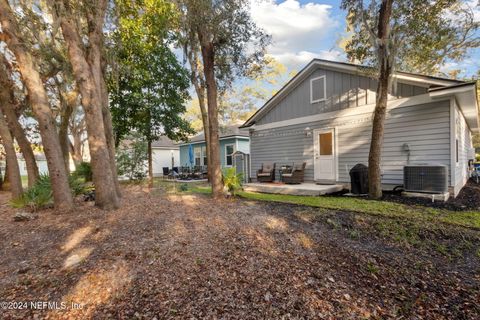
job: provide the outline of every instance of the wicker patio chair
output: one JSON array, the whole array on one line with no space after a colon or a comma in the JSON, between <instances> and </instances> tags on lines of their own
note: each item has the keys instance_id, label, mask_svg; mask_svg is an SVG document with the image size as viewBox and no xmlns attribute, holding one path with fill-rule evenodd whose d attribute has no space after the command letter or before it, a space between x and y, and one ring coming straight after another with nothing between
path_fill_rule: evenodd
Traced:
<instances>
[{"instance_id":1,"label":"wicker patio chair","mask_svg":"<svg viewBox=\"0 0 480 320\"><path fill-rule=\"evenodd\" d=\"M283 181L286 184L299 184L303 182L304 180L304 174L306 163L304 162L302 163L294 163L292 169L293 170L289 173L285 173L282 175Z\"/></svg>"},{"instance_id":2,"label":"wicker patio chair","mask_svg":"<svg viewBox=\"0 0 480 320\"><path fill-rule=\"evenodd\" d=\"M275 179L275 168L276 164L274 163L263 163L261 168L257 173L257 181L262 182L273 182Z\"/></svg>"}]
</instances>

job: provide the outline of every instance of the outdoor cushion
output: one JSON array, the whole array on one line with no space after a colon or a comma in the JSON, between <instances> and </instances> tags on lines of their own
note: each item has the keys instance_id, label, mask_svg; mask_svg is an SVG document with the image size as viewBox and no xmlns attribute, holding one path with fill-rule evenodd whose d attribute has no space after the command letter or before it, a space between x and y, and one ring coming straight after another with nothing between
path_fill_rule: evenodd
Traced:
<instances>
[{"instance_id":1,"label":"outdoor cushion","mask_svg":"<svg viewBox=\"0 0 480 320\"><path fill-rule=\"evenodd\" d=\"M291 173L286 173L282 174L282 177L292 177L293 174Z\"/></svg>"},{"instance_id":2,"label":"outdoor cushion","mask_svg":"<svg viewBox=\"0 0 480 320\"><path fill-rule=\"evenodd\" d=\"M262 173L258 173L257 176L262 177L267 177L271 175L271 173L267 173L263 172Z\"/></svg>"},{"instance_id":3,"label":"outdoor cushion","mask_svg":"<svg viewBox=\"0 0 480 320\"><path fill-rule=\"evenodd\" d=\"M264 164L262 170L263 173L270 173L273 169L273 165L271 164Z\"/></svg>"},{"instance_id":4,"label":"outdoor cushion","mask_svg":"<svg viewBox=\"0 0 480 320\"><path fill-rule=\"evenodd\" d=\"M293 166L293 171L302 171L303 169L303 163L294 163Z\"/></svg>"}]
</instances>

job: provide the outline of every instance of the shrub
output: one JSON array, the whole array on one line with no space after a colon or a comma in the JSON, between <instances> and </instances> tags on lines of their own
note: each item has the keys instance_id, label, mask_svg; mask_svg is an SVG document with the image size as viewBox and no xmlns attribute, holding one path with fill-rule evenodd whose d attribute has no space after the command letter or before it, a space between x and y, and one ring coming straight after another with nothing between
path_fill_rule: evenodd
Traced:
<instances>
[{"instance_id":1,"label":"shrub","mask_svg":"<svg viewBox=\"0 0 480 320\"><path fill-rule=\"evenodd\" d=\"M48 174L41 174L39 178L33 186L29 188L19 197L10 201L10 205L15 208L28 208L33 211L48 207L53 204L53 194L51 186L51 180ZM88 189L82 181L73 175L69 177L69 185L73 195L76 196L84 193L88 191Z\"/></svg>"},{"instance_id":2,"label":"shrub","mask_svg":"<svg viewBox=\"0 0 480 320\"><path fill-rule=\"evenodd\" d=\"M77 178L83 178L85 182L89 182L93 180L93 177L91 165L89 162L81 162L77 167L75 171L71 175Z\"/></svg>"},{"instance_id":3,"label":"shrub","mask_svg":"<svg viewBox=\"0 0 480 320\"><path fill-rule=\"evenodd\" d=\"M228 168L223 169L223 182L224 186L228 191L230 194L235 195L237 191L241 189L242 185L242 180L243 174L241 173L236 174L236 168L232 167Z\"/></svg>"},{"instance_id":4,"label":"shrub","mask_svg":"<svg viewBox=\"0 0 480 320\"><path fill-rule=\"evenodd\" d=\"M121 143L117 150L116 158L117 164L118 173L119 175L128 177L129 180L137 181L142 180L146 177L146 164L148 155L147 150L147 144L144 140L137 136L132 135L131 140Z\"/></svg>"}]
</instances>

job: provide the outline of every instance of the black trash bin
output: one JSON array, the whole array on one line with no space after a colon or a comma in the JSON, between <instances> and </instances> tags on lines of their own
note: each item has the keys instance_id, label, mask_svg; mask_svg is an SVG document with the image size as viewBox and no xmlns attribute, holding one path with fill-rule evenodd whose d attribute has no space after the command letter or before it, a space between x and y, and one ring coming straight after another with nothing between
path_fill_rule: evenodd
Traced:
<instances>
[{"instance_id":1,"label":"black trash bin","mask_svg":"<svg viewBox=\"0 0 480 320\"><path fill-rule=\"evenodd\" d=\"M351 180L351 192L354 194L368 194L368 167L362 164L356 164L349 172Z\"/></svg>"}]
</instances>

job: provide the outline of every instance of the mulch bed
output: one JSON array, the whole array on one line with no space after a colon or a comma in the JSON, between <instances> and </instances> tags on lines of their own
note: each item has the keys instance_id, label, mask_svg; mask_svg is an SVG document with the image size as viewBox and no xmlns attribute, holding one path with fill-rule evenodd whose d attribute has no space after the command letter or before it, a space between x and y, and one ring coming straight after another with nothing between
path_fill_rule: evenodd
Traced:
<instances>
[{"instance_id":1,"label":"mulch bed","mask_svg":"<svg viewBox=\"0 0 480 320\"><path fill-rule=\"evenodd\" d=\"M472 180L469 180L465 186L455 198L450 198L447 202L437 201L433 202L429 199L423 198L418 198L402 197L398 192L384 192L383 200L396 202L411 205L419 205L456 211L475 210L480 210L480 184L478 184Z\"/></svg>"},{"instance_id":2,"label":"mulch bed","mask_svg":"<svg viewBox=\"0 0 480 320\"><path fill-rule=\"evenodd\" d=\"M81 200L75 213L60 213L50 210L40 211L38 219L25 222L13 222L14 211L0 202L0 301L54 301L67 303L66 310L2 310L1 319L168 319L172 318L275 319L356 319L360 318L455 319L478 319L480 315L479 259L466 261L447 259L422 248L396 246L383 241L379 236L366 234L357 239L348 237L342 223L338 229L315 215L318 209L283 204L234 200L214 202L206 196L196 195L166 194L161 190L150 191L139 186L127 186L124 190L123 207L118 210L106 213ZM356 217L348 213L331 212L345 223ZM71 308L71 302L82 305L81 309Z\"/></svg>"}]
</instances>

